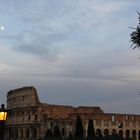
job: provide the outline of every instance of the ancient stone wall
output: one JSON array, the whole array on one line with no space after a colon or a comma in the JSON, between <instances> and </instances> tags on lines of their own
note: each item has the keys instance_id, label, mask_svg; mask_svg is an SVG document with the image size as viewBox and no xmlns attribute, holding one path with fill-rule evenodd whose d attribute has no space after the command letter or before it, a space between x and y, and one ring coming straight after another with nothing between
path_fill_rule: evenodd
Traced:
<instances>
[{"instance_id":1,"label":"ancient stone wall","mask_svg":"<svg viewBox=\"0 0 140 140\"><path fill-rule=\"evenodd\" d=\"M114 129L118 134L121 133L124 137L129 134L131 138L132 136L136 140L140 139L140 115L130 114L121 114L109 113L105 113L99 108L101 107L88 106L84 106L76 107L61 105L56 105L44 103L39 102L39 101L36 89L33 87L25 87L18 89L9 91L7 94L7 99L8 117L6 121L6 126L7 130L5 136L5 140L14 140L18 139L23 140L29 140L33 139L35 140L44 137L46 132L49 128L53 130L56 125L58 125L62 134L66 137L71 133L74 134L75 129L75 125L77 114L81 117L84 128L84 136L88 135L87 134L88 124L88 119L92 119L94 123L95 131L100 130L103 134L105 130L108 130L110 135ZM65 132L64 134L62 133Z\"/></svg>"},{"instance_id":2,"label":"ancient stone wall","mask_svg":"<svg viewBox=\"0 0 140 140\"><path fill-rule=\"evenodd\" d=\"M39 104L39 101L36 89L33 87L25 87L21 88L9 91L7 94L7 108L10 109L15 108L26 107L30 107L35 106Z\"/></svg>"}]
</instances>

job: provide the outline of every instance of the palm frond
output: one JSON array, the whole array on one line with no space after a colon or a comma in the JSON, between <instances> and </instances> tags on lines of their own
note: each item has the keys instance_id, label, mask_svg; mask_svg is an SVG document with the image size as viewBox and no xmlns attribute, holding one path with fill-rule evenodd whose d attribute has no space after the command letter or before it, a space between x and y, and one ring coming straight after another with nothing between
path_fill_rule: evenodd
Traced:
<instances>
[{"instance_id":1,"label":"palm frond","mask_svg":"<svg viewBox=\"0 0 140 140\"><path fill-rule=\"evenodd\" d=\"M139 20L139 23L137 27L136 28L132 28L136 30L134 31L130 34L131 40L130 40L132 43L131 48L133 46L135 46L131 49L140 48L140 13L137 11L139 18L138 16Z\"/></svg>"}]
</instances>

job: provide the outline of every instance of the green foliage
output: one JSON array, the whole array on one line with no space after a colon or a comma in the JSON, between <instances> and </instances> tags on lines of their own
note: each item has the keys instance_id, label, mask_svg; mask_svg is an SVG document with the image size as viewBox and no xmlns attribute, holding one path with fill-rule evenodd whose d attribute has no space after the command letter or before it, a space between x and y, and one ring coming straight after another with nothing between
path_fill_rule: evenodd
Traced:
<instances>
[{"instance_id":1,"label":"green foliage","mask_svg":"<svg viewBox=\"0 0 140 140\"><path fill-rule=\"evenodd\" d=\"M46 137L53 137L53 133L51 129L48 129L46 132Z\"/></svg>"},{"instance_id":2,"label":"green foliage","mask_svg":"<svg viewBox=\"0 0 140 140\"><path fill-rule=\"evenodd\" d=\"M83 138L83 127L82 122L80 116L77 116L76 122L76 126L75 135L74 134L75 138Z\"/></svg>"},{"instance_id":3,"label":"green foliage","mask_svg":"<svg viewBox=\"0 0 140 140\"><path fill-rule=\"evenodd\" d=\"M54 131L54 137L60 137L61 135L60 130L58 126L55 126Z\"/></svg>"},{"instance_id":4,"label":"green foliage","mask_svg":"<svg viewBox=\"0 0 140 140\"><path fill-rule=\"evenodd\" d=\"M95 133L93 121L92 119L89 119L88 124L87 138L87 140L94 140L95 138Z\"/></svg>"},{"instance_id":5,"label":"green foliage","mask_svg":"<svg viewBox=\"0 0 140 140\"><path fill-rule=\"evenodd\" d=\"M138 16L139 21L138 25L135 29L134 27L135 31L134 31L130 34L131 40L130 40L132 43L131 48L133 45L133 49L138 48L140 48L140 13L138 12L137 11L139 18Z\"/></svg>"}]
</instances>

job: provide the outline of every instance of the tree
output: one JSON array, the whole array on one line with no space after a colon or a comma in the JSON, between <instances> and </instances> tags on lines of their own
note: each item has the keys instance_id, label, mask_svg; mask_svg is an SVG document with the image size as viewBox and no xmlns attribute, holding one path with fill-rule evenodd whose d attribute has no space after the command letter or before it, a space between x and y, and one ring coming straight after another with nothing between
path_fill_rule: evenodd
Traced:
<instances>
[{"instance_id":1,"label":"tree","mask_svg":"<svg viewBox=\"0 0 140 140\"><path fill-rule=\"evenodd\" d=\"M49 129L46 131L46 135L44 139L45 140L52 140L53 138L53 133L51 129Z\"/></svg>"},{"instance_id":2,"label":"tree","mask_svg":"<svg viewBox=\"0 0 140 140\"><path fill-rule=\"evenodd\" d=\"M130 34L131 40L130 40L132 43L131 48L133 45L133 49L138 48L140 48L140 14L137 10L138 16L138 18L139 22L136 28L132 28L136 30L134 31Z\"/></svg>"},{"instance_id":3,"label":"tree","mask_svg":"<svg viewBox=\"0 0 140 140\"><path fill-rule=\"evenodd\" d=\"M76 140L82 140L83 138L83 127L81 119L79 115L78 115L76 119L76 128L74 136L75 136Z\"/></svg>"},{"instance_id":4,"label":"tree","mask_svg":"<svg viewBox=\"0 0 140 140\"><path fill-rule=\"evenodd\" d=\"M54 129L54 136L56 137L60 137L61 135L60 130L58 126L55 126Z\"/></svg>"},{"instance_id":5,"label":"tree","mask_svg":"<svg viewBox=\"0 0 140 140\"><path fill-rule=\"evenodd\" d=\"M89 119L88 124L88 129L87 136L87 140L95 140L95 133L93 121L92 119Z\"/></svg>"},{"instance_id":6,"label":"tree","mask_svg":"<svg viewBox=\"0 0 140 140\"><path fill-rule=\"evenodd\" d=\"M53 133L51 129L48 129L46 132L46 137L53 137Z\"/></svg>"}]
</instances>

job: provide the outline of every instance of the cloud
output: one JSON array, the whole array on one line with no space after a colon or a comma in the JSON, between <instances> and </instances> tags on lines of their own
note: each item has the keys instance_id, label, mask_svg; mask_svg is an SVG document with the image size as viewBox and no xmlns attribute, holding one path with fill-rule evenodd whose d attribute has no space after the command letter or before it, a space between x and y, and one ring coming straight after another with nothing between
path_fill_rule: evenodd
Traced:
<instances>
[{"instance_id":1,"label":"cloud","mask_svg":"<svg viewBox=\"0 0 140 140\"><path fill-rule=\"evenodd\" d=\"M104 18L107 18L107 15L118 11L122 8L123 8L122 4L118 2L112 2L110 1L106 2L102 1L96 2L98 1L84 0L80 0L82 1L76 0L67 1L65 0L61 0L61 2L57 0L47 1L43 0L39 1L35 0L34 2L30 1L26 1L26 2L22 0L20 2L16 0L15 0L11 2L10 1L6 2L2 1L1 4L2 2L3 11L6 11L10 9L9 13L7 14L13 14L13 16L20 20L22 20L26 23L29 24L36 25L36 28L40 28L43 32L45 28L45 30L53 32L68 32L81 29L82 28L88 28L94 25L98 25L98 20L104 20Z\"/></svg>"},{"instance_id":2,"label":"cloud","mask_svg":"<svg viewBox=\"0 0 140 140\"><path fill-rule=\"evenodd\" d=\"M12 66L11 66L8 64L4 63L0 61L0 66L1 68L0 73L3 74L1 73L6 73L8 71L6 70L11 71L12 70Z\"/></svg>"},{"instance_id":3,"label":"cloud","mask_svg":"<svg viewBox=\"0 0 140 140\"><path fill-rule=\"evenodd\" d=\"M59 48L58 48L57 44L60 40L60 42L65 39L67 37L62 34L46 34L38 32L30 31L24 31L24 32L17 36L17 45L15 46L13 46L13 50L17 51L21 53L28 54L40 57L41 58L48 59L52 59L56 57L58 52L59 52Z\"/></svg>"},{"instance_id":4,"label":"cloud","mask_svg":"<svg viewBox=\"0 0 140 140\"><path fill-rule=\"evenodd\" d=\"M0 48L0 57L3 61L0 61L2 79L0 81L0 85L9 90L26 85L34 85L39 90L39 94L43 100L50 100L50 103L62 103L76 105L91 105L96 104L100 105L103 104L106 108L110 105L110 110L114 110L111 105L116 100L118 101L122 99L121 105L123 106L123 101L130 106L130 104L125 101L133 98L130 94L135 92L139 87L139 62L137 59L140 52L136 53L129 50L129 31L128 26L133 25L132 18L134 18L133 13L135 3L132 8L129 0L124 2L120 0L116 1L110 0L105 1L103 0L69 0L71 1L63 0L60 1L56 0L29 0L15 0L11 1L0 0L1 3L0 8L0 19L4 19L7 26L5 34L0 34L0 38L3 43ZM5 44L9 44L6 49ZM8 71L7 74L3 72ZM119 111L120 106L118 108Z\"/></svg>"}]
</instances>

